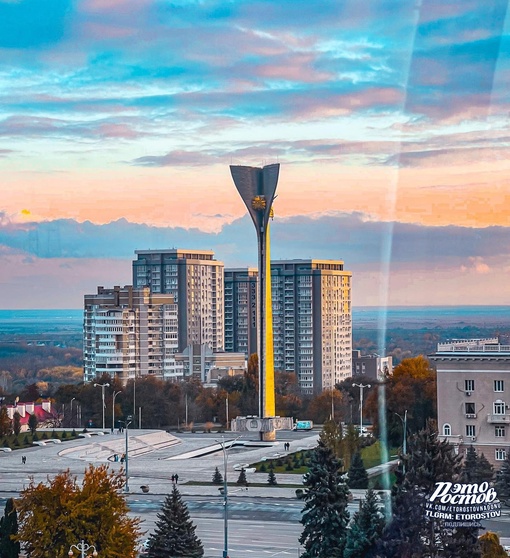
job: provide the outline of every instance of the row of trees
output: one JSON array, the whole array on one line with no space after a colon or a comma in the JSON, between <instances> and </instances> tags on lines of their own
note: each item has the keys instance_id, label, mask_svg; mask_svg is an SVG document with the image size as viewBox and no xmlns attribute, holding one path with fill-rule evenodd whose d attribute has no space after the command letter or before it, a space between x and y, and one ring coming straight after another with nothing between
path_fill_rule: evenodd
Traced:
<instances>
[{"instance_id":1,"label":"row of trees","mask_svg":"<svg viewBox=\"0 0 510 558\"><path fill-rule=\"evenodd\" d=\"M94 388L94 383L109 384L105 391L106 401L106 424L111 427L113 412L113 393L120 392L115 400L115 416L138 415L138 409L142 408L142 426L149 428L176 428L188 418L188 423L203 423L215 420L225 425L228 399L229 419L236 416L258 414L258 366L256 354L249 359L248 372L242 376L221 378L217 388L206 388L197 380L191 379L182 383L172 383L152 377L142 377L123 385L115 378L105 375L89 383L60 384L52 394L55 415L63 426L78 427L102 424L102 402L100 390ZM385 415L390 445L398 445L402 439L402 425L398 416L407 411L409 432L416 432L425 425L426 419L435 417L436 385L435 373L424 356L403 360L382 383L371 381L371 388L366 390L366 401L363 415L373 423L376 434L380 432L380 403L385 402ZM333 413L335 421L350 424L358 424L360 420L360 394L350 378L337 385L336 389L313 396L301 394L294 373L276 373L275 383L277 415L309 419L322 425ZM13 403L17 396L22 401L36 401L47 394L46 386L36 383L25 387L22 393L0 391L5 403Z\"/></svg>"}]
</instances>

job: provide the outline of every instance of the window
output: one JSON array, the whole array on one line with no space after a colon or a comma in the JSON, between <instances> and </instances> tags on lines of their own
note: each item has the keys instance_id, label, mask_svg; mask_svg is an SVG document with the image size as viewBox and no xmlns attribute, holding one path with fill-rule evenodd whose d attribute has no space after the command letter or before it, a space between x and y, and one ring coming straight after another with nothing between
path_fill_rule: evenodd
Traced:
<instances>
[{"instance_id":1,"label":"window","mask_svg":"<svg viewBox=\"0 0 510 558\"><path fill-rule=\"evenodd\" d=\"M474 380L465 380L465 391L468 392L473 392L474 390Z\"/></svg>"},{"instance_id":2,"label":"window","mask_svg":"<svg viewBox=\"0 0 510 558\"><path fill-rule=\"evenodd\" d=\"M468 415L472 415L476 418L475 403L471 402L466 402L465 405L465 414Z\"/></svg>"},{"instance_id":3,"label":"window","mask_svg":"<svg viewBox=\"0 0 510 558\"><path fill-rule=\"evenodd\" d=\"M505 403L499 400L493 403L493 413L497 415L504 415L505 413Z\"/></svg>"},{"instance_id":4,"label":"window","mask_svg":"<svg viewBox=\"0 0 510 558\"><path fill-rule=\"evenodd\" d=\"M443 427L443 435L446 436L451 436L451 428L450 424L444 424Z\"/></svg>"},{"instance_id":5,"label":"window","mask_svg":"<svg viewBox=\"0 0 510 558\"><path fill-rule=\"evenodd\" d=\"M505 437L505 426L504 426L498 425L500 426L495 426L495 437Z\"/></svg>"},{"instance_id":6,"label":"window","mask_svg":"<svg viewBox=\"0 0 510 558\"><path fill-rule=\"evenodd\" d=\"M472 438L476 436L476 427L477 426L469 424L471 425L466 425L466 435L468 438Z\"/></svg>"},{"instance_id":7,"label":"window","mask_svg":"<svg viewBox=\"0 0 510 558\"><path fill-rule=\"evenodd\" d=\"M502 380L494 380L494 391L497 392L503 392L504 390L504 381Z\"/></svg>"},{"instance_id":8,"label":"window","mask_svg":"<svg viewBox=\"0 0 510 558\"><path fill-rule=\"evenodd\" d=\"M500 461L504 461L506 458L506 453L505 449L499 448L498 447L495 451L495 460Z\"/></svg>"}]
</instances>

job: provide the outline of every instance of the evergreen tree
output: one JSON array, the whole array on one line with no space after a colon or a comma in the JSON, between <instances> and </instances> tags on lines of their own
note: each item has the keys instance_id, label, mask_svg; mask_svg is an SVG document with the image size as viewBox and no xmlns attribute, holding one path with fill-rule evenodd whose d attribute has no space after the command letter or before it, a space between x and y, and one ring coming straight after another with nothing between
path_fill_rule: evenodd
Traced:
<instances>
[{"instance_id":1,"label":"evergreen tree","mask_svg":"<svg viewBox=\"0 0 510 558\"><path fill-rule=\"evenodd\" d=\"M385 525L385 521L380 509L379 502L376 494L372 489L368 489L365 499L362 503L359 511L354 514L346 540L346 544L343 557L346 558L367 558L375 547L376 543L380 537Z\"/></svg>"},{"instance_id":2,"label":"evergreen tree","mask_svg":"<svg viewBox=\"0 0 510 558\"><path fill-rule=\"evenodd\" d=\"M455 454L448 441L439 441L434 422L429 421L426 428L411 438L407 455L401 457L401 467L396 471L397 480L393 489L393 517L386 528L378 545L378 555L387 558L427 558L439 556L443 558L480 558L480 549L477 540L478 528L465 528L454 530L445 527L444 520L427 518L425 514L425 501L433 491L436 482L445 481L458 482L462 475L462 457Z\"/></svg>"},{"instance_id":3,"label":"evergreen tree","mask_svg":"<svg viewBox=\"0 0 510 558\"><path fill-rule=\"evenodd\" d=\"M494 479L494 469L493 465L489 462L483 453L478 457L476 482L481 483L485 481L491 483Z\"/></svg>"},{"instance_id":4,"label":"evergreen tree","mask_svg":"<svg viewBox=\"0 0 510 558\"><path fill-rule=\"evenodd\" d=\"M31 433L33 435L35 434L37 429L38 423L37 417L36 417L35 413L31 414L30 415L28 421L28 426Z\"/></svg>"},{"instance_id":5,"label":"evergreen tree","mask_svg":"<svg viewBox=\"0 0 510 558\"><path fill-rule=\"evenodd\" d=\"M13 498L9 498L6 503L5 507L4 516L0 518L0 558L18 558L20 551L20 543L12 539L10 535L16 535L18 532L18 520Z\"/></svg>"},{"instance_id":6,"label":"evergreen tree","mask_svg":"<svg viewBox=\"0 0 510 558\"><path fill-rule=\"evenodd\" d=\"M302 514L301 522L304 528L299 541L306 549L301 558L342 558L346 539L349 520L349 513L347 509L349 493L347 486L342 480L340 472L341 464L332 451L320 438L318 446L313 452L310 460L309 469L304 478L305 492L304 496L305 504Z\"/></svg>"},{"instance_id":7,"label":"evergreen tree","mask_svg":"<svg viewBox=\"0 0 510 558\"><path fill-rule=\"evenodd\" d=\"M148 558L201 558L204 553L202 543L197 537L195 532L196 528L191 519L186 505L182 500L181 496L175 484L172 493L166 496L161 511L157 515L157 520L154 532L150 535L148 546Z\"/></svg>"},{"instance_id":8,"label":"evergreen tree","mask_svg":"<svg viewBox=\"0 0 510 558\"><path fill-rule=\"evenodd\" d=\"M472 483L477 482L476 480L478 464L478 456L476 451L474 447L471 445L467 448L463 463L462 476L462 481L466 483Z\"/></svg>"},{"instance_id":9,"label":"evergreen tree","mask_svg":"<svg viewBox=\"0 0 510 558\"><path fill-rule=\"evenodd\" d=\"M510 451L508 448L506 452L506 457L499 470L496 476L496 483L495 487L498 495L499 500L507 505L510 503Z\"/></svg>"},{"instance_id":10,"label":"evergreen tree","mask_svg":"<svg viewBox=\"0 0 510 558\"><path fill-rule=\"evenodd\" d=\"M248 486L248 482L246 476L246 472L244 468L242 468L239 475L237 482L238 485Z\"/></svg>"},{"instance_id":11,"label":"evergreen tree","mask_svg":"<svg viewBox=\"0 0 510 558\"><path fill-rule=\"evenodd\" d=\"M212 480L213 484L220 485L222 485L224 481L223 482L223 477L220 472L218 468L219 467L216 467L213 476Z\"/></svg>"},{"instance_id":12,"label":"evergreen tree","mask_svg":"<svg viewBox=\"0 0 510 558\"><path fill-rule=\"evenodd\" d=\"M277 485L277 481L275 473L273 468L270 468L268 476L268 484L272 486L276 486Z\"/></svg>"},{"instance_id":13,"label":"evergreen tree","mask_svg":"<svg viewBox=\"0 0 510 558\"><path fill-rule=\"evenodd\" d=\"M16 436L20 436L19 435L21 431L21 417L20 412L16 411L13 416L13 431Z\"/></svg>"},{"instance_id":14,"label":"evergreen tree","mask_svg":"<svg viewBox=\"0 0 510 558\"><path fill-rule=\"evenodd\" d=\"M4 437L10 434L12 429L12 422L8 415L7 408L5 405L0 408L0 437Z\"/></svg>"},{"instance_id":15,"label":"evergreen tree","mask_svg":"<svg viewBox=\"0 0 510 558\"><path fill-rule=\"evenodd\" d=\"M348 479L347 483L350 489L368 489L368 475L366 470L360 453L356 452L352 459L350 468L348 474Z\"/></svg>"}]
</instances>

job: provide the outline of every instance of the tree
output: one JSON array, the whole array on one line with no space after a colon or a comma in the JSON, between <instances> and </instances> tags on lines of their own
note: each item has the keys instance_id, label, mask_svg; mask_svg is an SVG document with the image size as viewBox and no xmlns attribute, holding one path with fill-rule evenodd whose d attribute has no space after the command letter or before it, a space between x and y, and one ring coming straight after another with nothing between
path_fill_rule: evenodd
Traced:
<instances>
[{"instance_id":1,"label":"tree","mask_svg":"<svg viewBox=\"0 0 510 558\"><path fill-rule=\"evenodd\" d=\"M335 421L328 419L324 424L321 432L319 438L324 444L327 447L332 451L334 455L337 459L341 459L343 451L342 445L343 437L342 427L338 425Z\"/></svg>"},{"instance_id":2,"label":"tree","mask_svg":"<svg viewBox=\"0 0 510 558\"><path fill-rule=\"evenodd\" d=\"M34 412L33 414L30 414L28 421L28 428L33 436L36 432L38 424L38 421L36 416Z\"/></svg>"},{"instance_id":3,"label":"tree","mask_svg":"<svg viewBox=\"0 0 510 558\"><path fill-rule=\"evenodd\" d=\"M20 551L20 543L11 538L18 533L18 520L13 498L9 498L6 503L5 508L4 515L0 520L0 558L18 558Z\"/></svg>"},{"instance_id":4,"label":"tree","mask_svg":"<svg viewBox=\"0 0 510 558\"><path fill-rule=\"evenodd\" d=\"M223 484L223 477L220 472L217 466L213 475L213 476L212 480L213 484L219 485Z\"/></svg>"},{"instance_id":5,"label":"tree","mask_svg":"<svg viewBox=\"0 0 510 558\"><path fill-rule=\"evenodd\" d=\"M16 540L22 544L31 558L65 558L71 545L82 539L89 544L93 544L100 556L108 557L123 556L135 558L137 540L140 534L138 519L128 517L129 508L121 491L124 484L124 472L111 472L105 464L98 467L90 466L86 469L81 485L67 470L58 474L46 484L40 483L36 485L33 481L22 492L18 501L19 531Z\"/></svg>"},{"instance_id":6,"label":"tree","mask_svg":"<svg viewBox=\"0 0 510 558\"><path fill-rule=\"evenodd\" d=\"M8 415L7 409L4 405L0 409L0 437L4 437L10 434L12 429L12 424L11 420Z\"/></svg>"},{"instance_id":7,"label":"tree","mask_svg":"<svg viewBox=\"0 0 510 558\"><path fill-rule=\"evenodd\" d=\"M460 482L462 471L462 457L454 453L453 448L447 441L440 441L433 421L428 421L426 428L411 437L407 454L401 456L401 464L396 473L397 480L393 488L393 515L378 544L378 555L387 558L429 558L439 556L443 558L480 558L480 550L477 542L478 528L466 528L454 530L445 526L443 519L425 517L425 501L432 492L437 482Z\"/></svg>"},{"instance_id":8,"label":"tree","mask_svg":"<svg viewBox=\"0 0 510 558\"><path fill-rule=\"evenodd\" d=\"M496 533L488 531L480 537L480 542L482 554L482 558L508 558L508 555L500 543L499 537Z\"/></svg>"},{"instance_id":9,"label":"tree","mask_svg":"<svg viewBox=\"0 0 510 558\"><path fill-rule=\"evenodd\" d=\"M330 448L325 445L323 441L319 439L319 444L313 452L310 460L309 469L304 478L305 491L304 495L305 505L302 514L301 522L304 527L299 542L306 548L301 558L342 558L349 520L349 513L347 509L349 494L349 490L340 475L341 464Z\"/></svg>"},{"instance_id":10,"label":"tree","mask_svg":"<svg viewBox=\"0 0 510 558\"><path fill-rule=\"evenodd\" d=\"M360 453L356 452L353 457L351 463L348 474L348 479L347 483L350 489L368 489L368 475L366 470Z\"/></svg>"},{"instance_id":11,"label":"tree","mask_svg":"<svg viewBox=\"0 0 510 558\"><path fill-rule=\"evenodd\" d=\"M496 481L495 486L498 496L501 501L507 505L510 503L510 450L507 450L505 459L496 475Z\"/></svg>"},{"instance_id":12,"label":"tree","mask_svg":"<svg viewBox=\"0 0 510 558\"><path fill-rule=\"evenodd\" d=\"M13 416L12 426L14 434L17 436L20 434L21 430L21 416L18 411L15 411L14 415Z\"/></svg>"},{"instance_id":13,"label":"tree","mask_svg":"<svg viewBox=\"0 0 510 558\"><path fill-rule=\"evenodd\" d=\"M479 456L473 446L469 446L467 449L463 464L462 477L463 482L468 483L481 483L485 481L492 482L494 475L494 469L482 452Z\"/></svg>"},{"instance_id":14,"label":"tree","mask_svg":"<svg viewBox=\"0 0 510 558\"><path fill-rule=\"evenodd\" d=\"M237 482L236 480L236 484L242 485L244 486L248 486L248 480L247 482L246 472L244 468L241 468L241 470Z\"/></svg>"},{"instance_id":15,"label":"tree","mask_svg":"<svg viewBox=\"0 0 510 558\"><path fill-rule=\"evenodd\" d=\"M268 481L267 481L270 486L275 486L277 485L277 481L275 473L273 468L270 468L269 470L268 477Z\"/></svg>"},{"instance_id":16,"label":"tree","mask_svg":"<svg viewBox=\"0 0 510 558\"><path fill-rule=\"evenodd\" d=\"M187 507L183 501L177 488L174 484L171 494L167 495L164 502L161 510L157 515L157 520L154 532L150 535L148 546L148 558L201 558L204 553L202 543L197 537L195 532L196 528L191 521Z\"/></svg>"},{"instance_id":17,"label":"tree","mask_svg":"<svg viewBox=\"0 0 510 558\"><path fill-rule=\"evenodd\" d=\"M366 558L374 548L376 543L380 537L385 525L385 520L380 510L379 503L376 493L370 488L366 494L365 499L362 503L359 511L354 514L347 537L344 553L344 558Z\"/></svg>"}]
</instances>

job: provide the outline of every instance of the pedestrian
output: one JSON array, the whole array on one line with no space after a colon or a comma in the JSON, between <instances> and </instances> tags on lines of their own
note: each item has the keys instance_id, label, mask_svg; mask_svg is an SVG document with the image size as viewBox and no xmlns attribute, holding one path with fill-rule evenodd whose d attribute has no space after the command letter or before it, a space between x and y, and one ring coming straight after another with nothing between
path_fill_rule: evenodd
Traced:
<instances>
[{"instance_id":1,"label":"pedestrian","mask_svg":"<svg viewBox=\"0 0 510 558\"><path fill-rule=\"evenodd\" d=\"M175 473L175 484L179 483L178 482L178 478L179 478L177 473L176 475Z\"/></svg>"},{"instance_id":2,"label":"pedestrian","mask_svg":"<svg viewBox=\"0 0 510 558\"><path fill-rule=\"evenodd\" d=\"M23 455L22 458L22 464L26 464L26 456Z\"/></svg>"},{"instance_id":3,"label":"pedestrian","mask_svg":"<svg viewBox=\"0 0 510 558\"><path fill-rule=\"evenodd\" d=\"M172 483L176 482L175 481L175 476L176 475L172 474L171 479Z\"/></svg>"}]
</instances>

